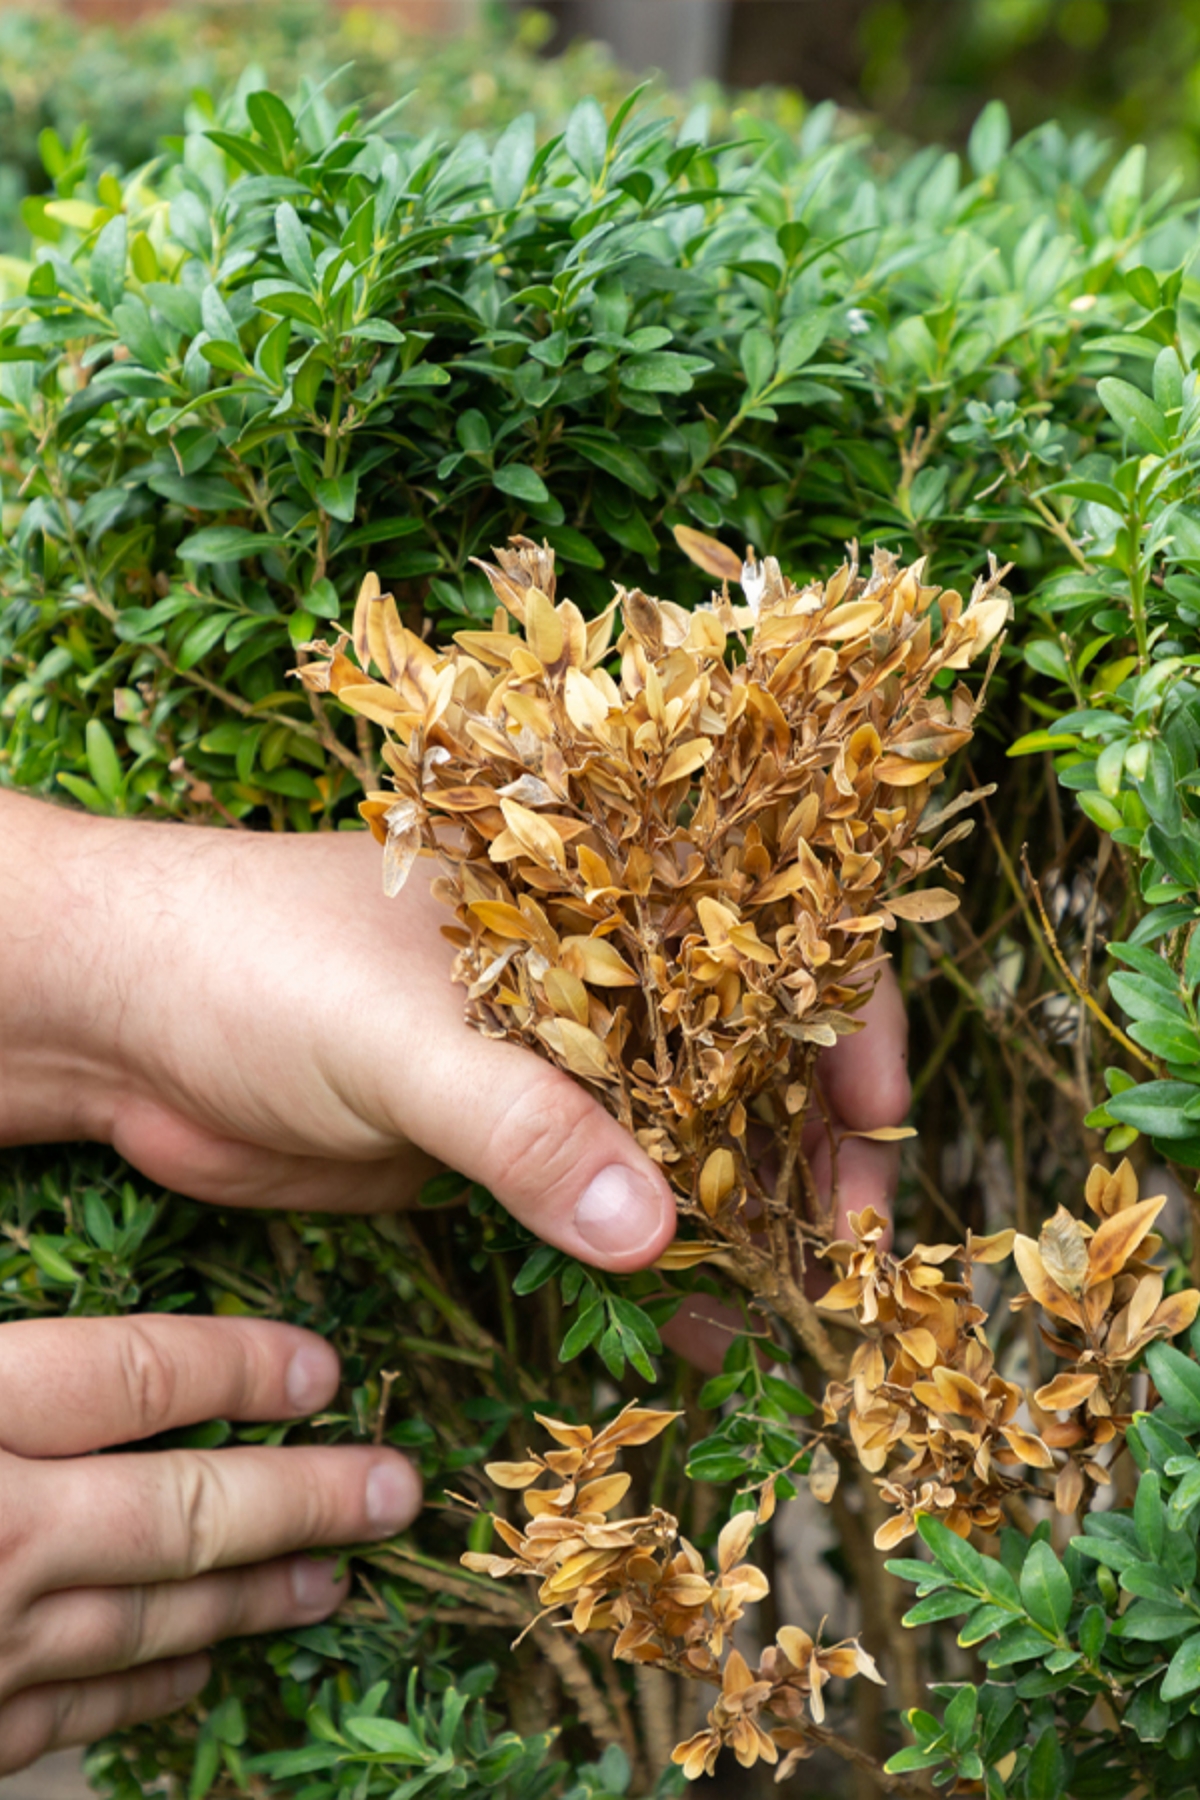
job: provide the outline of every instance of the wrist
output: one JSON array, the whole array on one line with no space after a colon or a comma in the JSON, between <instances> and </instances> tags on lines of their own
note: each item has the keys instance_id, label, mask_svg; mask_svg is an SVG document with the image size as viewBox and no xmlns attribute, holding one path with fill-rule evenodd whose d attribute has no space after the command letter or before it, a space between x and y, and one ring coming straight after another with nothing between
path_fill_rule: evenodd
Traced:
<instances>
[{"instance_id":1,"label":"wrist","mask_svg":"<svg viewBox=\"0 0 1200 1800\"><path fill-rule=\"evenodd\" d=\"M106 873L119 865L122 826L8 791L0 791L0 917L4 921L5 951L0 977L0 1143L12 1144L107 1136L102 1125L111 1108L116 1073L111 1048L111 965L103 943Z\"/></svg>"}]
</instances>

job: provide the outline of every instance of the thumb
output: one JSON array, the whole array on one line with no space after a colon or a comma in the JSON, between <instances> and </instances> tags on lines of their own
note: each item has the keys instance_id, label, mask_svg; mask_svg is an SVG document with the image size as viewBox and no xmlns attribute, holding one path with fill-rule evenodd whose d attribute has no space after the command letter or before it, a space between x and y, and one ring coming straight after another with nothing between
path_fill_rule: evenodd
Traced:
<instances>
[{"instance_id":1,"label":"thumb","mask_svg":"<svg viewBox=\"0 0 1200 1800\"><path fill-rule=\"evenodd\" d=\"M584 1262L617 1272L649 1265L671 1241L675 1230L675 1205L665 1177L626 1130L575 1080L520 1046L487 1039L462 1025L450 1036L435 1033L418 1068L411 1070L404 1106L406 1134L424 1150L486 1187L538 1237Z\"/></svg>"}]
</instances>

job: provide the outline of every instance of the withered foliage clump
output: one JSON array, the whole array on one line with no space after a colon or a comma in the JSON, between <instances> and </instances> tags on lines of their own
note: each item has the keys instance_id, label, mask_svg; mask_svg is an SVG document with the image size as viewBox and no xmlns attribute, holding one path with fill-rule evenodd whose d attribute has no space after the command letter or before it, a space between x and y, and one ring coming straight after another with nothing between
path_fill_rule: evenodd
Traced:
<instances>
[{"instance_id":1,"label":"withered foliage clump","mask_svg":"<svg viewBox=\"0 0 1200 1800\"><path fill-rule=\"evenodd\" d=\"M900 917L938 919L958 904L947 888L906 891L971 824L957 817L969 795L940 810L928 805L949 756L969 740L980 700L961 683L946 695L931 691L938 676L966 667L1000 635L1009 607L995 565L966 604L880 550L865 573L849 560L827 581L796 587L770 558L742 565L715 541L680 532L693 558L741 583L748 605L733 607L726 578L709 607L693 611L623 588L594 622L557 594L552 552L520 537L484 568L499 602L490 630L458 631L454 646L438 651L403 626L393 600L368 579L355 612L353 648L319 646L301 677L387 729L384 753L396 793L371 795L362 809L385 848L385 883L395 892L420 847L437 855L470 1017L483 1032L524 1043L589 1085L662 1167L704 1240L674 1252L677 1264L719 1246L735 1279L775 1306L832 1372L838 1363L803 1291L804 1255L822 1216L801 1150L817 1051L853 1029L882 964L881 936ZM766 1180L748 1136L754 1118L779 1138L778 1167Z\"/></svg>"},{"instance_id":2,"label":"withered foliage clump","mask_svg":"<svg viewBox=\"0 0 1200 1800\"><path fill-rule=\"evenodd\" d=\"M352 645L316 646L302 678L383 727L394 792L369 795L362 810L384 847L385 886L396 892L421 849L436 857L469 1018L485 1033L524 1043L590 1086L666 1172L695 1235L666 1253L667 1267L709 1259L788 1325L828 1377L823 1413L809 1438L811 1491L831 1498L842 1458L854 1455L881 1492L867 1495L878 1547L896 1546L930 1513L964 1536L1049 1495L1065 1514L1110 1477L1129 1419L1129 1366L1153 1339L1175 1336L1195 1318L1200 1292L1165 1295L1152 1229L1163 1199L1140 1200L1133 1169L1094 1170L1085 1191L1094 1227L1060 1209L1036 1241L1007 1232L893 1254L879 1214L852 1216L853 1241L834 1240L835 1196L817 1197L804 1152L804 1127L823 1111L816 1055L853 1029L884 960L883 935L899 918L940 919L958 903L947 888L912 887L969 828L970 793L941 808L930 802L949 756L969 740L981 697L938 681L994 645L1009 610L995 566L966 605L883 553L805 587L690 530L680 543L722 586L695 612L624 588L593 622L557 592L552 553L520 538L484 566L499 603L489 630L463 630L441 651L404 628L393 600L368 579L356 608ZM877 1674L856 1641L826 1647L786 1625L753 1670L729 1634L768 1582L745 1558L756 1518L770 1516L775 1481L722 1531L711 1570L664 1510L614 1518L629 1482L612 1468L621 1446L650 1441L671 1416L632 1407L602 1430L544 1419L557 1449L489 1470L499 1485L522 1491L528 1525L495 1520L507 1555L470 1554L471 1569L537 1579L542 1606L570 1630L611 1632L615 1654L718 1686L706 1728L674 1752L689 1777L711 1770L723 1745L786 1773L821 1740L858 1754L823 1730L823 1686L831 1675ZM1059 1371L1032 1393L998 1368L977 1288L1011 1254ZM818 1303L804 1281L813 1255L830 1259L841 1276ZM848 1362L826 1321L864 1337Z\"/></svg>"},{"instance_id":3,"label":"withered foliage clump","mask_svg":"<svg viewBox=\"0 0 1200 1800\"><path fill-rule=\"evenodd\" d=\"M884 1221L870 1209L851 1218L855 1241L832 1244L829 1254L846 1272L818 1304L833 1315L852 1317L868 1337L853 1356L848 1379L826 1388L825 1419L831 1425L846 1411L855 1451L868 1472L879 1473L901 1452L908 1459L882 1476L881 1495L896 1511L876 1530L876 1546L889 1550L914 1531L919 1513L934 1514L964 1537L973 1528L996 1531L1008 1496L1039 1490L1030 1471L1055 1471L1054 1498L1060 1513L1074 1514L1088 1489L1107 1484L1131 1417L1129 1367L1151 1342L1175 1336L1190 1326L1200 1306L1200 1291L1189 1289L1164 1298L1163 1274L1149 1262L1162 1241L1151 1232L1166 1196L1139 1199L1138 1179L1127 1159L1114 1173L1094 1167L1084 1197L1098 1223L1092 1228L1061 1207L1035 1240L1006 1231L954 1245L918 1246L902 1259L883 1248ZM1006 1259L1012 1253L1027 1291L1012 1302L1013 1309L1042 1308L1041 1338L1065 1367L1032 1393L999 1374L985 1331L988 1316L973 1294L973 1270Z\"/></svg>"},{"instance_id":4,"label":"withered foliage clump","mask_svg":"<svg viewBox=\"0 0 1200 1800\"><path fill-rule=\"evenodd\" d=\"M680 1533L676 1517L660 1508L627 1520L607 1517L625 1497L631 1478L612 1469L621 1448L650 1442L678 1415L629 1405L602 1431L538 1416L558 1448L521 1463L490 1463L486 1472L499 1487L521 1491L529 1522L521 1529L495 1514L492 1522L510 1554L468 1552L461 1558L467 1567L500 1579L522 1575L537 1578L544 1615L570 1608L565 1624L576 1631L611 1632L614 1658L647 1664L720 1688L704 1729L675 1749L674 1758L690 1779L713 1770L722 1747L730 1747L744 1768L764 1759L783 1780L814 1747L825 1715L823 1688L830 1678L861 1674L880 1682L874 1662L856 1640L823 1646L797 1627L783 1627L753 1670L732 1643L732 1632L748 1606L770 1592L767 1577L745 1558L757 1523L754 1511L738 1513L724 1526L717 1541L715 1570ZM551 1485L533 1485L548 1473Z\"/></svg>"}]
</instances>

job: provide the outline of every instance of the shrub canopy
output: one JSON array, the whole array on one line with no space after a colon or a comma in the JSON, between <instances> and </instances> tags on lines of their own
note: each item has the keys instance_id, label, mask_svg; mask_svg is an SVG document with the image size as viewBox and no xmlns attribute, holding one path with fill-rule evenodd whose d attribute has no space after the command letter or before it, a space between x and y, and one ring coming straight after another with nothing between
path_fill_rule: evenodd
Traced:
<instances>
[{"instance_id":1,"label":"shrub canopy","mask_svg":"<svg viewBox=\"0 0 1200 1800\"><path fill-rule=\"evenodd\" d=\"M639 93L609 112L588 97L549 135L527 111L493 134L408 130L407 115L339 110L317 83L290 97L246 84L223 106L196 99L182 134L132 174L104 173L46 141L55 194L25 207L34 246L0 336L5 534L0 622L0 777L99 811L303 830L352 826L372 747L333 703L287 679L303 644L348 622L362 575L377 569L413 628L435 639L491 615L491 597L471 561L518 530L552 544L585 611L652 570L659 594L691 605L708 586L675 547L678 524L773 554L797 580L830 572L850 537L931 558L939 585L968 587L987 550L1012 563L1018 607L980 765L1007 782L963 926L918 926L902 970L927 1035L922 1087L948 1062L952 1102L928 1094L944 1147L998 1132L1027 1194L1032 1069L1051 1095L1037 1138L1046 1188L1075 1176L1054 1124L1094 1103L1097 1053L1080 1026L1064 1055L1028 1021L1050 998L1080 1020L1095 1000L1096 911L1106 868L1134 878L1105 892L1105 926L1126 969L1108 987L1130 1018L1091 1122L1117 1151L1143 1131L1181 1168L1200 1164L1198 698L1192 678L1200 619L1200 516L1195 509L1195 206L1166 185L1147 194L1140 150L1110 165L1101 143L1046 126L1013 145L1002 109L983 111L964 159L934 149L893 157L829 106L811 110L798 133L748 111L718 143L702 110L683 119ZM581 1407L626 1360L656 1376L655 1276L619 1284L533 1249L485 1197L405 1222L221 1221L143 1190L99 1152L18 1166L5 1196L15 1228L0 1255L0 1308L7 1314L191 1304L288 1316L333 1332L346 1353L347 1397L330 1435L386 1430L436 1485L521 1433L557 1356L610 1336L621 1354L554 1373L555 1395ZM530 1742L493 1734L476 1706L490 1679L439 1621L462 1534L435 1514L411 1554L378 1562L379 1604L270 1649L227 1652L204 1723L146 1731L100 1759L107 1781L130 1797L167 1767L187 1774L194 1798L265 1772L312 1795L392 1793L406 1776L470 1794L622 1792L621 1761L534 1770L549 1748L519 1660L504 1664L509 1712ZM744 1337L720 1379L691 1399L717 1414L692 1470L718 1485L763 1478L807 1454L795 1427L812 1402L761 1367ZM949 1742L965 1776L1012 1755L1025 1792L1058 1793L1072 1742L1045 1712L1052 1686L956 1713ZM1013 1005L1010 924L1038 922L1013 866L1025 831L1061 877L1051 923L1092 912L1081 954L1028 956ZM1141 1671L1160 1793L1187 1760L1192 1692ZM938 1541L951 1606L1008 1586ZM1117 1604L1108 1562L1068 1565L1085 1609ZM419 1657L433 1693L395 1722L397 1671ZM1163 1486L1193 1467L1183 1438L1174 1464L1151 1434L1139 1454ZM389 1426L384 1375L398 1339L412 1351L394 1390L406 1416ZM955 983L959 1004L946 1020L927 1001L935 969ZM1078 1669L1046 1577L1064 1686ZM1016 747L1058 762L1066 799L1038 763L1004 764ZM919 1756L945 1761L936 1719L923 1715ZM1077 907L1067 881L1100 843L1087 894ZM590 1674L570 1665L562 1689L587 1712ZM482 1628L466 1635L475 1660L504 1641ZM520 1337L511 1292L531 1299Z\"/></svg>"}]
</instances>

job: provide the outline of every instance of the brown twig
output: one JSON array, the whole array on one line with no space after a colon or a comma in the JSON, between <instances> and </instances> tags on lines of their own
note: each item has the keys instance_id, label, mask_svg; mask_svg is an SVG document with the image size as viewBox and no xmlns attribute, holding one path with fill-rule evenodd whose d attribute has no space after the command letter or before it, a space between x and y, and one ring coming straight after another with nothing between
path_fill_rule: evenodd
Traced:
<instances>
[{"instance_id":1,"label":"brown twig","mask_svg":"<svg viewBox=\"0 0 1200 1800\"><path fill-rule=\"evenodd\" d=\"M1076 977L1062 951L1047 912L1039 884L1032 874L1028 860L1027 847L1022 847L1022 865L1034 897L1044 936L1056 963L1072 993L1109 1034L1132 1056L1147 1069L1156 1075L1159 1071L1156 1062L1144 1052L1115 1024L1089 991Z\"/></svg>"}]
</instances>

